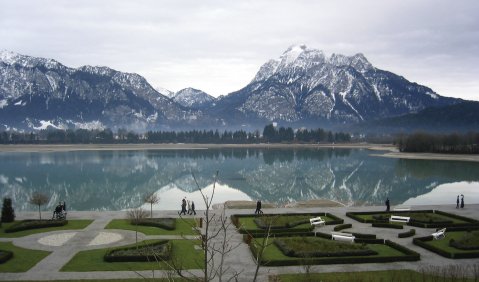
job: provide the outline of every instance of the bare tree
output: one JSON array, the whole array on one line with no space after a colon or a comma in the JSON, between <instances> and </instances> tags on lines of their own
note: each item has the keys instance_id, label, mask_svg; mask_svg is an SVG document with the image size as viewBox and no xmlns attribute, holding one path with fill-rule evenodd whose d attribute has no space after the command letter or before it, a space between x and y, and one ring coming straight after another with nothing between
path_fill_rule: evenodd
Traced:
<instances>
[{"instance_id":1,"label":"bare tree","mask_svg":"<svg viewBox=\"0 0 479 282\"><path fill-rule=\"evenodd\" d=\"M271 227L277 216L273 217L269 216L265 216L265 220L267 223L267 227L266 232L263 236L261 240L255 240L252 234L247 234L252 237L252 242L249 243L254 244L256 244L255 251L256 249L255 259L256 257L256 265L254 277L253 282L257 281L258 276L260 267L263 259L264 252L268 246L269 246L273 243L268 239L270 239L271 231Z\"/></svg>"},{"instance_id":2,"label":"bare tree","mask_svg":"<svg viewBox=\"0 0 479 282\"><path fill-rule=\"evenodd\" d=\"M145 194L144 201L145 203L149 203L150 205L150 218L154 217L153 216L152 209L153 204L157 204L160 200L159 196L154 192L153 192L146 195Z\"/></svg>"},{"instance_id":3,"label":"bare tree","mask_svg":"<svg viewBox=\"0 0 479 282\"><path fill-rule=\"evenodd\" d=\"M29 202L30 204L37 205L38 207L39 215L40 221L41 219L41 206L47 203L48 203L49 199L48 196L40 192L34 192L31 196Z\"/></svg>"},{"instance_id":4,"label":"bare tree","mask_svg":"<svg viewBox=\"0 0 479 282\"><path fill-rule=\"evenodd\" d=\"M132 224L136 226L135 230L135 234L136 244L138 244L138 226L141 221L141 220L145 219L148 215L147 211L146 211L141 208L136 208L127 211L127 218L130 220L131 224Z\"/></svg>"},{"instance_id":5,"label":"bare tree","mask_svg":"<svg viewBox=\"0 0 479 282\"><path fill-rule=\"evenodd\" d=\"M218 176L218 170L214 177L213 188L211 194L207 195L200 187L194 174L193 178L205 204L204 219L202 229L195 228L202 242L203 260L198 266L202 266L203 277L196 277L191 273L181 268L181 261L175 260L171 260L167 262L177 275L188 280L197 281L199 279L202 281L238 281L239 273L229 267L225 267L225 257L242 243L230 243L228 231L232 228L232 224L226 215L223 207L222 213L214 213L212 210Z\"/></svg>"}]
</instances>

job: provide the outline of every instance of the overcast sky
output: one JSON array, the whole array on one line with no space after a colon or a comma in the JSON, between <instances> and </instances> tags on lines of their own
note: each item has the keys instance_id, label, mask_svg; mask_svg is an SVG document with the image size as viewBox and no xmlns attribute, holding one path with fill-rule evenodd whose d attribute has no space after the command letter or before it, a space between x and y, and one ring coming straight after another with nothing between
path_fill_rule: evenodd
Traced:
<instances>
[{"instance_id":1,"label":"overcast sky","mask_svg":"<svg viewBox=\"0 0 479 282\"><path fill-rule=\"evenodd\" d=\"M0 0L0 48L28 55L53 58L70 67L86 65L103 65L122 71L140 73L155 87L159 86L175 91L188 87L198 88L214 96L230 93L243 87L253 78L259 67L269 59L278 57L291 45L304 43L310 48L325 50L326 54L337 53L348 55L363 53L374 66L402 75L407 79L430 87L440 95L479 100L479 0L445 1L436 0L360 1L327 0L323 1L298 0L292 1L273 0L269 1L207 1L192 0L152 1L110 0L74 1Z\"/></svg>"}]
</instances>

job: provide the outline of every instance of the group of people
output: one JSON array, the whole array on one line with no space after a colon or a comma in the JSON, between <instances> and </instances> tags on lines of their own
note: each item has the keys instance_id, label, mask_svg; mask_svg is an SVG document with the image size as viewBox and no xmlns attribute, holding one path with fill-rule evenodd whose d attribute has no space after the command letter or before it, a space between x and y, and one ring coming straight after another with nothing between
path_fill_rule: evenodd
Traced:
<instances>
[{"instance_id":1,"label":"group of people","mask_svg":"<svg viewBox=\"0 0 479 282\"><path fill-rule=\"evenodd\" d=\"M195 205L194 201L190 201L183 197L181 205L181 210L179 213L179 215L187 215L185 214L192 215L196 215L195 206Z\"/></svg>"},{"instance_id":2,"label":"group of people","mask_svg":"<svg viewBox=\"0 0 479 282\"><path fill-rule=\"evenodd\" d=\"M55 208L53 212L53 216L52 219L66 218L66 203L65 201L61 202L61 200L58 205Z\"/></svg>"},{"instance_id":3,"label":"group of people","mask_svg":"<svg viewBox=\"0 0 479 282\"><path fill-rule=\"evenodd\" d=\"M459 196L460 195L457 195L456 204L456 208L464 208L464 195L462 194ZM460 196L461 196L461 200L460 197Z\"/></svg>"}]
</instances>

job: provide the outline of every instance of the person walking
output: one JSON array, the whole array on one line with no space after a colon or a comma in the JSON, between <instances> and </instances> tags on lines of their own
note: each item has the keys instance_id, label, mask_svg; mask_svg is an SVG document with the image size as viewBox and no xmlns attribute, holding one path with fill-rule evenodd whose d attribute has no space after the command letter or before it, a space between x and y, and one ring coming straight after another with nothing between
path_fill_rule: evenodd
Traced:
<instances>
[{"instance_id":1,"label":"person walking","mask_svg":"<svg viewBox=\"0 0 479 282\"><path fill-rule=\"evenodd\" d=\"M179 212L179 215L183 214L186 215L186 200L184 197L182 200L181 208L181 212Z\"/></svg>"},{"instance_id":2,"label":"person walking","mask_svg":"<svg viewBox=\"0 0 479 282\"><path fill-rule=\"evenodd\" d=\"M191 205L189 200L187 200L187 214L190 215L191 213Z\"/></svg>"},{"instance_id":3,"label":"person walking","mask_svg":"<svg viewBox=\"0 0 479 282\"><path fill-rule=\"evenodd\" d=\"M195 206L194 201L191 201L191 210L192 214L196 215Z\"/></svg>"},{"instance_id":4,"label":"person walking","mask_svg":"<svg viewBox=\"0 0 479 282\"><path fill-rule=\"evenodd\" d=\"M457 195L456 205L456 209L460 208L459 207L460 202L459 195Z\"/></svg>"},{"instance_id":5,"label":"person walking","mask_svg":"<svg viewBox=\"0 0 479 282\"><path fill-rule=\"evenodd\" d=\"M258 200L256 206L255 214L263 214L263 211L262 213L261 208L262 204L260 200Z\"/></svg>"},{"instance_id":6,"label":"person walking","mask_svg":"<svg viewBox=\"0 0 479 282\"><path fill-rule=\"evenodd\" d=\"M463 208L464 208L464 196L465 195L461 194L461 202L460 207Z\"/></svg>"},{"instance_id":7,"label":"person walking","mask_svg":"<svg viewBox=\"0 0 479 282\"><path fill-rule=\"evenodd\" d=\"M386 205L386 211L390 211L390 202L388 197L385 203Z\"/></svg>"}]
</instances>

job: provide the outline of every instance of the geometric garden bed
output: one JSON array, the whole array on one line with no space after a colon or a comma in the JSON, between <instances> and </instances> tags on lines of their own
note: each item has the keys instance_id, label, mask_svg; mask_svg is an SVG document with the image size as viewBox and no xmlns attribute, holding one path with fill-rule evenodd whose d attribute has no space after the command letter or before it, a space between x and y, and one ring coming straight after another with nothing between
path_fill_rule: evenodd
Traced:
<instances>
[{"instance_id":1,"label":"geometric garden bed","mask_svg":"<svg viewBox=\"0 0 479 282\"><path fill-rule=\"evenodd\" d=\"M452 231L450 232L446 231L444 239L434 240L432 236L421 237L413 239L413 243L426 249L436 253L444 257L453 259L470 258L479 258L479 230L472 231L471 229L467 231Z\"/></svg>"},{"instance_id":2,"label":"geometric garden bed","mask_svg":"<svg viewBox=\"0 0 479 282\"><path fill-rule=\"evenodd\" d=\"M410 219L407 225L424 228L462 227L470 227L479 226L479 221L469 218L437 210L416 210L412 211L388 211L390 212L383 211L361 212L347 212L345 215L357 221L364 223L384 224L389 222L389 218L393 215L405 217L409 217ZM395 223L394 224L402 225L406 223Z\"/></svg>"},{"instance_id":3,"label":"geometric garden bed","mask_svg":"<svg viewBox=\"0 0 479 282\"><path fill-rule=\"evenodd\" d=\"M260 265L273 266L306 265L329 264L373 263L377 263L401 261L417 261L421 258L419 254L407 248L388 240L372 240L367 243L359 243L339 242L323 238L302 236L304 237L280 237L270 238L262 256ZM257 257L259 253L263 238L252 238L249 245L253 256ZM302 249L306 253L301 253Z\"/></svg>"}]
</instances>

